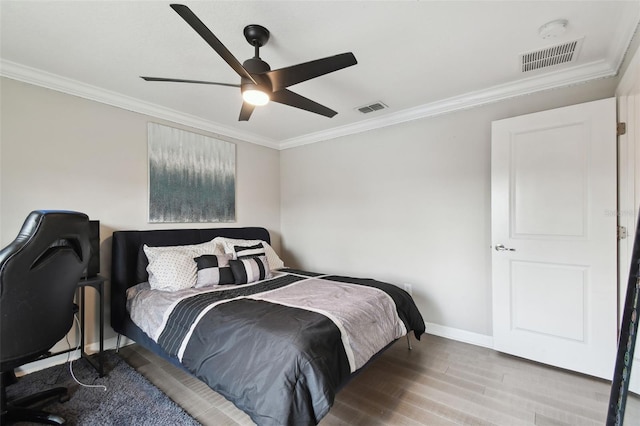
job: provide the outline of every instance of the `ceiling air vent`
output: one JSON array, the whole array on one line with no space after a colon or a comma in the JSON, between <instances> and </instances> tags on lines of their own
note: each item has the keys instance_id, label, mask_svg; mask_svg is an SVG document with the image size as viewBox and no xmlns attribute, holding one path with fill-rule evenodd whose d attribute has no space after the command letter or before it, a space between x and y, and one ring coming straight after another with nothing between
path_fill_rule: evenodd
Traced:
<instances>
[{"instance_id":1,"label":"ceiling air vent","mask_svg":"<svg viewBox=\"0 0 640 426\"><path fill-rule=\"evenodd\" d=\"M520 60L521 72L527 72L566 63L574 62L577 58L583 39L575 40L543 49L525 53L519 56Z\"/></svg>"},{"instance_id":2,"label":"ceiling air vent","mask_svg":"<svg viewBox=\"0 0 640 426\"><path fill-rule=\"evenodd\" d=\"M388 108L384 103L378 101L378 102L355 108L359 111L364 114L370 113L376 111Z\"/></svg>"}]
</instances>

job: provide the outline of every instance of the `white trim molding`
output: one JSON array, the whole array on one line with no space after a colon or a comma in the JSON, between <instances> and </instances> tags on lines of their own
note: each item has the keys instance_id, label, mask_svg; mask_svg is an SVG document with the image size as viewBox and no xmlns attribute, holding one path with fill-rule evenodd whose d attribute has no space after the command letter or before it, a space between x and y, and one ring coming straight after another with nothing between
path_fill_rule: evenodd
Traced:
<instances>
[{"instance_id":1,"label":"white trim molding","mask_svg":"<svg viewBox=\"0 0 640 426\"><path fill-rule=\"evenodd\" d=\"M77 349L72 351L63 353L35 361L18 367L15 372L17 376L21 376L45 369L51 367L80 359L80 350ZM116 348L117 341L117 337L113 337L105 340L103 346L105 352ZM95 342L87 345L85 345L85 352L89 354L96 354L99 350L99 342ZM135 342L122 335L120 347L123 347L134 343Z\"/></svg>"},{"instance_id":2,"label":"white trim molding","mask_svg":"<svg viewBox=\"0 0 640 426\"><path fill-rule=\"evenodd\" d=\"M276 149L280 148L277 141L252 133L240 131L202 118L187 114L165 107L101 88L7 60L0 59L0 76L20 81L42 87L138 113L185 125L193 128Z\"/></svg>"},{"instance_id":3,"label":"white trim molding","mask_svg":"<svg viewBox=\"0 0 640 426\"><path fill-rule=\"evenodd\" d=\"M619 271L619 321L621 321L625 304L630 266L632 256L637 217L639 212L638 207L640 203L640 132L640 46L633 52L629 52L631 56L628 67L622 76L616 91L618 111L618 121L626 123L626 134L618 136L618 225L626 227L628 237L618 241ZM636 367L631 369L631 377L629 385L629 390L640 395L640 350L636 349L633 362Z\"/></svg>"},{"instance_id":4,"label":"white trim molding","mask_svg":"<svg viewBox=\"0 0 640 426\"><path fill-rule=\"evenodd\" d=\"M351 124L280 141L228 127L218 123L134 98L17 63L0 59L0 75L9 78L139 113L188 126L194 128L275 149L287 149L337 138L397 124L475 107L536 92L574 85L597 79L613 77L617 75L617 68L603 60L527 78L448 98Z\"/></svg>"},{"instance_id":5,"label":"white trim molding","mask_svg":"<svg viewBox=\"0 0 640 426\"><path fill-rule=\"evenodd\" d=\"M492 336L485 335L468 331L432 323L426 323L426 333L429 334L478 346L493 349L493 340ZM70 352L57 355L26 364L16 369L16 375L21 376L79 359L80 353L79 349ZM104 340L104 351L116 349L117 336ZM99 348L99 343L95 342L85 346L85 351L89 354L94 354L98 352ZM122 335L120 346L121 348L136 342Z\"/></svg>"},{"instance_id":6,"label":"white trim molding","mask_svg":"<svg viewBox=\"0 0 640 426\"><path fill-rule=\"evenodd\" d=\"M509 83L498 85L481 90L471 92L385 115L379 118L362 121L356 123L281 141L279 145L281 150L319 142L414 120L431 117L443 114L475 107L541 91L574 85L593 80L617 76L617 69L611 67L608 62L601 60L580 66L558 71L540 76L530 77Z\"/></svg>"},{"instance_id":7,"label":"white trim molding","mask_svg":"<svg viewBox=\"0 0 640 426\"><path fill-rule=\"evenodd\" d=\"M432 323L426 323L426 333L433 335L470 344L477 346L493 349L493 340L492 336L477 333L441 325Z\"/></svg>"}]
</instances>

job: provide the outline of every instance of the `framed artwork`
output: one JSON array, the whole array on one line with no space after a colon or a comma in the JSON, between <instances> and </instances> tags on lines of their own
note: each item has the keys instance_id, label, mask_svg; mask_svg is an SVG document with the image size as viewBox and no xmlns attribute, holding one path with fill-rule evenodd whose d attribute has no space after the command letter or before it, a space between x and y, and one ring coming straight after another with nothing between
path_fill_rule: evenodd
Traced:
<instances>
[{"instance_id":1,"label":"framed artwork","mask_svg":"<svg viewBox=\"0 0 640 426\"><path fill-rule=\"evenodd\" d=\"M148 123L149 222L153 223L180 222L184 223L201 222L235 222L235 188L236 148L235 144L154 123Z\"/></svg>"}]
</instances>

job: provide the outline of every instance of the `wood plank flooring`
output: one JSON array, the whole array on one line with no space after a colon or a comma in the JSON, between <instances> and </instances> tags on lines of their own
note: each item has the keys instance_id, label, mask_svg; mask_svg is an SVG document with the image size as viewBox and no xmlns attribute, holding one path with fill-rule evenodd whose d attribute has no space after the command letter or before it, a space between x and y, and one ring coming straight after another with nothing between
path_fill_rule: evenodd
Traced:
<instances>
[{"instance_id":1,"label":"wood plank flooring","mask_svg":"<svg viewBox=\"0 0 640 426\"><path fill-rule=\"evenodd\" d=\"M584 426L605 424L610 386L609 382L551 367L499 353L495 351L426 334L419 343L412 338L413 350L409 351L404 338L398 341L339 392L330 413L321 421L320 426L349 425L534 425L544 426L575 425ZM204 425L252 425L250 418L231 403L197 379L137 345L130 345L120 350L121 355L136 369ZM640 397L633 395L628 399L625 425L640 425Z\"/></svg>"}]
</instances>

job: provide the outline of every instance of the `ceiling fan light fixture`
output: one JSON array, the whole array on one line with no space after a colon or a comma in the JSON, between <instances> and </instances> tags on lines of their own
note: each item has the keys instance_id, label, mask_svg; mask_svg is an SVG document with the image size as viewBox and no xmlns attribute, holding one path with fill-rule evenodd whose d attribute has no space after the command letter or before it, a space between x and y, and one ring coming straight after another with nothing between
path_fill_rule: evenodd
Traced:
<instances>
[{"instance_id":1,"label":"ceiling fan light fixture","mask_svg":"<svg viewBox=\"0 0 640 426\"><path fill-rule=\"evenodd\" d=\"M267 104L270 100L269 95L263 91L258 89L250 88L252 89L247 89L243 90L242 95L244 101L255 106L263 106Z\"/></svg>"}]
</instances>

